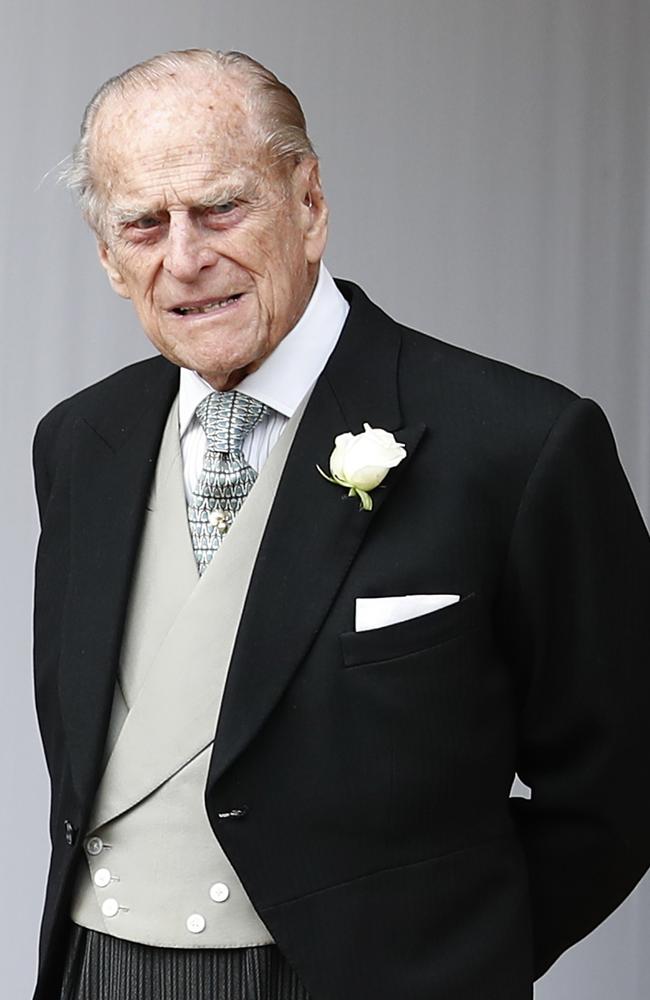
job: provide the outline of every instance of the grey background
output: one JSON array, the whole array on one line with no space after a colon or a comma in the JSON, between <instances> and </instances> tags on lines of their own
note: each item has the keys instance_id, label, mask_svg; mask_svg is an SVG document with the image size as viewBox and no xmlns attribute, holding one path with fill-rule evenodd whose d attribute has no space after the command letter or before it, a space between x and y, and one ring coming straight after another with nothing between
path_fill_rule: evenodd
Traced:
<instances>
[{"instance_id":1,"label":"grey background","mask_svg":"<svg viewBox=\"0 0 650 1000\"><path fill-rule=\"evenodd\" d=\"M327 260L333 273L354 278L396 318L450 340L554 377L601 401L611 418L629 476L645 512L650 506L649 177L650 0L251 0L236 3L114 0L102 6L78 0L2 2L0 33L0 290L2 308L0 428L4 470L0 524L2 560L2 636L0 885L0 941L3 994L12 1000L29 997L34 975L36 934L47 862L47 786L33 712L30 673L31 566L37 531L29 464L30 437L37 418L58 399L149 351L128 306L112 295L95 259L93 242L51 171L74 143L83 106L102 79L159 50L197 45L244 49L271 66L301 97L321 159L332 212L332 233ZM565 956L537 987L537 1000L642 1000L650 993L650 889L647 879L605 924Z\"/></svg>"}]
</instances>

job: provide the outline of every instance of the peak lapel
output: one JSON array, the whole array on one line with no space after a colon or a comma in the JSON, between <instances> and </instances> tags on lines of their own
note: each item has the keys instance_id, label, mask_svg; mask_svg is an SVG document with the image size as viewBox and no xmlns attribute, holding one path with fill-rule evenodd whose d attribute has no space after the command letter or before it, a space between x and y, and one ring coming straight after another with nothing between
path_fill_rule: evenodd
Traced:
<instances>
[{"instance_id":1,"label":"peak lapel","mask_svg":"<svg viewBox=\"0 0 650 1000\"><path fill-rule=\"evenodd\" d=\"M213 785L255 735L307 653L366 533L371 529L416 448L425 426L401 428L398 386L399 329L354 286L342 286L352 298L350 314L337 345L313 391L293 443L260 548L232 656L216 734L208 786ZM373 511L361 511L357 501L319 475L316 464L326 469L336 434L361 431L364 423L398 433L397 438L406 445L407 457L387 478L384 486L373 493Z\"/></svg>"},{"instance_id":2,"label":"peak lapel","mask_svg":"<svg viewBox=\"0 0 650 1000\"><path fill-rule=\"evenodd\" d=\"M98 777L109 718L128 594L144 511L166 416L177 388L177 369L158 358L114 377L112 393L107 382L99 386L85 413L74 422L75 459L71 477L71 530L70 583L64 612L59 682L61 706L74 783L82 803L89 803Z\"/></svg>"}]
</instances>

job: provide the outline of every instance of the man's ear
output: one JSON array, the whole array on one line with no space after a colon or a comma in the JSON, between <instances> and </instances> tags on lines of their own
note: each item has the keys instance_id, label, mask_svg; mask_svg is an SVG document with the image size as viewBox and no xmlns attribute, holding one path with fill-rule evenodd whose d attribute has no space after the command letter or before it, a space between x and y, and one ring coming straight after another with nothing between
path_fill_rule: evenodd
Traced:
<instances>
[{"instance_id":1,"label":"man's ear","mask_svg":"<svg viewBox=\"0 0 650 1000\"><path fill-rule=\"evenodd\" d=\"M122 297L128 299L131 297L120 270L115 262L112 252L105 242L98 238L97 243L98 254L101 263L108 276L111 286L116 293Z\"/></svg>"},{"instance_id":2,"label":"man's ear","mask_svg":"<svg viewBox=\"0 0 650 1000\"><path fill-rule=\"evenodd\" d=\"M318 263L323 256L327 239L329 211L322 187L318 160L310 156L297 164L295 179L298 185L297 189L304 221L304 241L307 260L311 263Z\"/></svg>"}]
</instances>

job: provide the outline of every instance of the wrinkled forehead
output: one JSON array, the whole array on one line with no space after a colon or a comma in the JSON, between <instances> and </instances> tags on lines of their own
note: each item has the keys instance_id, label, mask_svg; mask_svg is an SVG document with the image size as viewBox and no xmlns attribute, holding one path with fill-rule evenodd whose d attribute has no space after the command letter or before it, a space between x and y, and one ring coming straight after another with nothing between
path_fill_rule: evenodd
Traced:
<instances>
[{"instance_id":1,"label":"wrinkled forehead","mask_svg":"<svg viewBox=\"0 0 650 1000\"><path fill-rule=\"evenodd\" d=\"M265 165L259 127L244 86L226 76L211 78L198 76L132 88L121 94L112 94L106 100L95 120L90 148L91 168L95 183L108 198L142 193L163 183L174 184L176 176L185 183L210 183L234 174L265 172Z\"/></svg>"}]
</instances>

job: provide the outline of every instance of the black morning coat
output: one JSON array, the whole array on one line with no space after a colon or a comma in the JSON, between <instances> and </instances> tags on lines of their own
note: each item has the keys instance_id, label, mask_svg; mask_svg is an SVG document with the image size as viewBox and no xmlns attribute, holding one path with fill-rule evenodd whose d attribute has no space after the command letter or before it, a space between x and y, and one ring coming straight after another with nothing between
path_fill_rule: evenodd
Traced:
<instances>
[{"instance_id":1,"label":"black morning coat","mask_svg":"<svg viewBox=\"0 0 650 1000\"><path fill-rule=\"evenodd\" d=\"M524 1000L532 995L532 980L622 902L650 863L650 811L646 782L650 763L650 542L600 408L561 386L406 329L391 320L353 284L338 283L352 305L343 333L312 394L289 455L258 556L233 654L204 798L211 825L257 910L315 1000ZM37 561L35 612L35 677L38 714L52 786L52 847L35 1000L58 1000L73 877L98 781L138 540L165 419L178 386L178 369L160 357L133 365L61 403L39 424L34 454L42 532ZM365 423L394 432L408 456L374 492L371 513L322 477L337 434L361 431ZM412 620L364 632L354 631L355 598L411 594L460 594L461 602ZM532 800L508 797L515 772L532 788Z\"/></svg>"}]
</instances>

